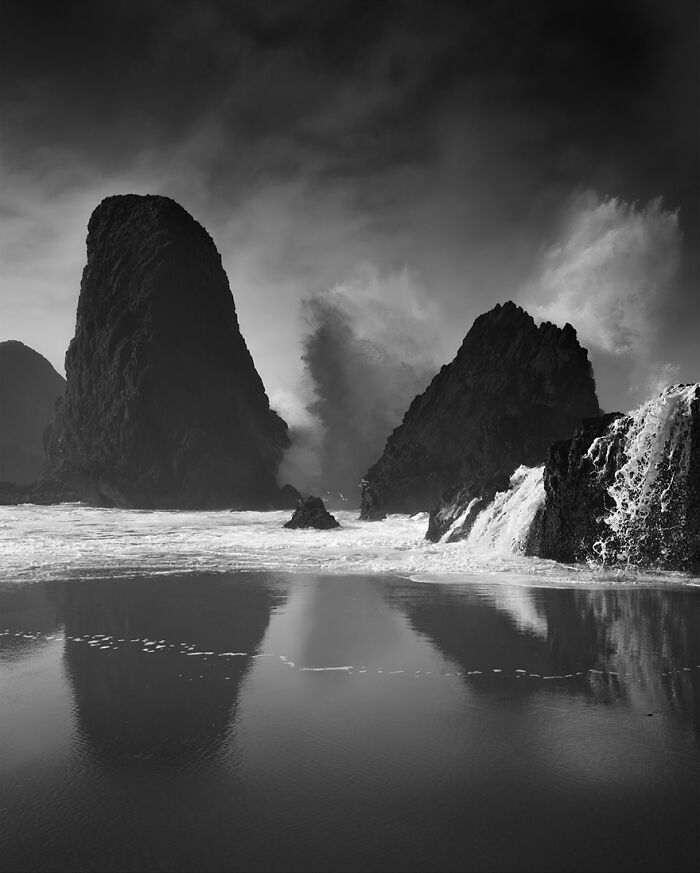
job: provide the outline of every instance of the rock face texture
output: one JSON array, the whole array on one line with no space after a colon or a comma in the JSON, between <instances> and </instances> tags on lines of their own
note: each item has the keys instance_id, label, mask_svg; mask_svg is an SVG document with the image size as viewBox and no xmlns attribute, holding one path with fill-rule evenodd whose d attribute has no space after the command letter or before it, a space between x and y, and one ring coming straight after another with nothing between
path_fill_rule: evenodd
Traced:
<instances>
[{"instance_id":1,"label":"rock face texture","mask_svg":"<svg viewBox=\"0 0 700 873\"><path fill-rule=\"evenodd\" d=\"M442 367L425 392L414 399L400 426L389 436L383 456L367 473L363 482L361 518L379 518L389 512L414 512L433 509L445 498L438 510L431 514L428 538L438 540L460 520L453 535L465 537L477 511L487 504L498 490L507 490L509 477L520 464L531 466L544 461L549 444L570 435L583 418L600 414L591 367L585 349L581 347L570 324L561 329L547 322L537 327L531 316L510 301L477 318L452 362Z\"/></svg>"},{"instance_id":2,"label":"rock face texture","mask_svg":"<svg viewBox=\"0 0 700 873\"><path fill-rule=\"evenodd\" d=\"M85 501L103 505L151 508L266 508L274 505L279 493L275 478L283 450L288 446L287 425L273 412L240 330L228 281L214 242L204 228L173 200L158 196L123 195L105 198L93 213L88 226L87 257L78 304L76 332L66 355L67 389L52 430L50 453L52 474L74 486Z\"/></svg>"},{"instance_id":3,"label":"rock face texture","mask_svg":"<svg viewBox=\"0 0 700 873\"><path fill-rule=\"evenodd\" d=\"M16 485L26 485L40 477L45 465L44 432L52 420L57 399L63 396L66 382L42 355L20 342L12 340L0 343L0 481L10 482Z\"/></svg>"},{"instance_id":4,"label":"rock face texture","mask_svg":"<svg viewBox=\"0 0 700 873\"><path fill-rule=\"evenodd\" d=\"M321 498L313 496L298 500L297 507L292 517L284 526L286 528L305 528L330 529L340 527L340 525L334 517L325 508L324 502Z\"/></svg>"},{"instance_id":5,"label":"rock face texture","mask_svg":"<svg viewBox=\"0 0 700 873\"><path fill-rule=\"evenodd\" d=\"M545 502L536 515L526 543L526 553L566 562L585 561L614 565L653 566L670 570L700 571L700 384L672 386L628 416L617 413L584 422L571 439L552 445L544 470Z\"/></svg>"}]
</instances>

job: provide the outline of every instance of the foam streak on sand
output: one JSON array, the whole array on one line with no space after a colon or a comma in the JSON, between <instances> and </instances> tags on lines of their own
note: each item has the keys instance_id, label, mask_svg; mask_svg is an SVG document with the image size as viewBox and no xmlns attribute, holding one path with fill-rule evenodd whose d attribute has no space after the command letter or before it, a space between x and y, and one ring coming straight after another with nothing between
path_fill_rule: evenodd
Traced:
<instances>
[{"instance_id":1,"label":"foam streak on sand","mask_svg":"<svg viewBox=\"0 0 700 873\"><path fill-rule=\"evenodd\" d=\"M494 550L476 551L468 540L455 543L431 543L425 540L425 518L393 515L379 522L358 522L355 511L336 512L341 528L328 531L283 529L288 512L148 511L95 508L74 504L52 506L23 505L0 508L0 583L66 579L165 575L188 573L225 573L240 571L340 574L387 574L434 582L472 581L476 574L492 574L495 582L507 575L509 584L533 585L674 583L695 585L698 581L682 574L594 569L579 565L567 565Z\"/></svg>"},{"instance_id":2,"label":"foam streak on sand","mask_svg":"<svg viewBox=\"0 0 700 873\"><path fill-rule=\"evenodd\" d=\"M209 656L228 657L232 655L250 658L272 657L283 666L305 673L344 673L348 675L366 675L370 672L383 677L400 676L413 680L431 676L437 678L487 677L504 681L525 678L547 681L557 680L562 682L580 679L590 682L614 682L621 676L632 682L646 682L648 677L634 675L628 672L623 673L607 668L591 668L573 673L545 675L528 671L524 668L505 665L484 670L477 669L457 671L423 671L408 665L391 669L379 667L368 669L366 665L299 666L287 656L273 653L236 653L204 651L182 651L192 646L184 641L151 648L142 648L143 653L170 656L177 655L200 657L202 669L217 671ZM37 632L31 634L7 628L0 630L0 636L11 636L32 639L38 641L64 641L72 643L86 643L99 658L101 650L120 651L120 641L127 646L137 643L149 643L145 640L117 640L111 645L102 645L102 634L86 634L82 637L47 635ZM658 673L662 678L685 672L700 670L700 664L678 666L674 670ZM221 678L217 672L200 674L199 679ZM179 672L178 678L192 679Z\"/></svg>"}]
</instances>

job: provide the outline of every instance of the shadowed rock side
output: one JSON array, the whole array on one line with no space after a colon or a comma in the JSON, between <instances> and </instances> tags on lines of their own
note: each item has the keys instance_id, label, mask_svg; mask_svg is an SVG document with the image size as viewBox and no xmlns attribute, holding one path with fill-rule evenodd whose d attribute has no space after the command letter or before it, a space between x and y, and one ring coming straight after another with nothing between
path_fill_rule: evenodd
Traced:
<instances>
[{"instance_id":1,"label":"shadowed rock side","mask_svg":"<svg viewBox=\"0 0 700 873\"><path fill-rule=\"evenodd\" d=\"M323 501L320 497L310 496L298 501L296 509L291 519L283 525L286 528L306 528L329 529L340 527L340 523L326 509Z\"/></svg>"},{"instance_id":2,"label":"shadowed rock side","mask_svg":"<svg viewBox=\"0 0 700 873\"><path fill-rule=\"evenodd\" d=\"M52 420L57 399L63 396L66 384L47 359L29 347L18 341L13 340L0 343L0 481L25 486L38 478L45 467L44 432Z\"/></svg>"},{"instance_id":3,"label":"shadowed rock side","mask_svg":"<svg viewBox=\"0 0 700 873\"><path fill-rule=\"evenodd\" d=\"M451 489L438 511L432 514L427 537L437 540L464 514L457 536L466 536L472 520L465 511L477 497L481 510L498 490L507 490L509 477L518 466L543 463L549 444L570 435L583 417L600 415L591 366L585 349L578 344L575 331L568 323L562 330L548 321L537 327L531 316L510 301L477 318L453 361L443 367L424 393L414 399L400 426L389 436L383 456L367 473L363 482L361 518L379 518L390 512L414 512L436 508L446 490Z\"/></svg>"},{"instance_id":4,"label":"shadowed rock side","mask_svg":"<svg viewBox=\"0 0 700 873\"><path fill-rule=\"evenodd\" d=\"M67 391L57 412L50 445L51 471L75 486L86 501L97 504L151 508L266 508L274 504L279 494L276 476L282 453L289 443L286 424L270 409L268 398L239 328L233 299L217 248L204 228L173 200L158 196L123 195L106 198L95 210L88 225L87 254L77 311L76 332L66 355Z\"/></svg>"},{"instance_id":5,"label":"shadowed rock side","mask_svg":"<svg viewBox=\"0 0 700 873\"><path fill-rule=\"evenodd\" d=\"M536 514L525 547L526 553L565 562L595 561L605 564L630 564L696 572L700 569L700 384L673 386L628 415L612 414L584 422L571 439L552 445L544 470L545 501Z\"/></svg>"}]
</instances>

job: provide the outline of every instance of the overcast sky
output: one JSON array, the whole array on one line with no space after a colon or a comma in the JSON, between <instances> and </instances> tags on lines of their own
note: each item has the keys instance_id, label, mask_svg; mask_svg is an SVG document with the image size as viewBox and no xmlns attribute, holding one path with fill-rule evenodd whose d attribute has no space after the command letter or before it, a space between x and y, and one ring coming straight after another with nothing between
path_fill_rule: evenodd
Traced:
<instances>
[{"instance_id":1,"label":"overcast sky","mask_svg":"<svg viewBox=\"0 0 700 873\"><path fill-rule=\"evenodd\" d=\"M164 193L176 199L209 230L223 257L246 340L273 402L291 419L310 398L303 355L323 313L338 311L357 342L415 364L417 380L452 357L477 314L512 298L537 317L574 324L593 361L603 408L627 410L664 382L700 379L698 272L698 4L693 0L446 2L155 2L0 2L0 339L20 339L48 357L60 372L74 323L89 215L103 196L116 193Z\"/></svg>"}]
</instances>

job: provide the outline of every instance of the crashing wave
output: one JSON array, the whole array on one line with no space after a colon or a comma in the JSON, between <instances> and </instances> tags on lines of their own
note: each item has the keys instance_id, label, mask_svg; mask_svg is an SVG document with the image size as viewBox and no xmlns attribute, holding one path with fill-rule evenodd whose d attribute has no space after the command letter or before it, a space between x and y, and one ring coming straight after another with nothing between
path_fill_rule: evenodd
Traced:
<instances>
[{"instance_id":1,"label":"crashing wave","mask_svg":"<svg viewBox=\"0 0 700 873\"><path fill-rule=\"evenodd\" d=\"M543 481L543 466L531 468L520 466L511 476L509 490L497 493L494 499L477 517L466 540L468 546L476 552L491 552L501 554L523 554L530 528L537 512L545 497Z\"/></svg>"},{"instance_id":2,"label":"crashing wave","mask_svg":"<svg viewBox=\"0 0 700 873\"><path fill-rule=\"evenodd\" d=\"M527 548L528 553L561 561L589 561L606 564L645 566L696 571L700 568L700 384L671 386L628 415L615 415L586 421L570 441L553 445L544 473L545 502L533 525Z\"/></svg>"}]
</instances>

